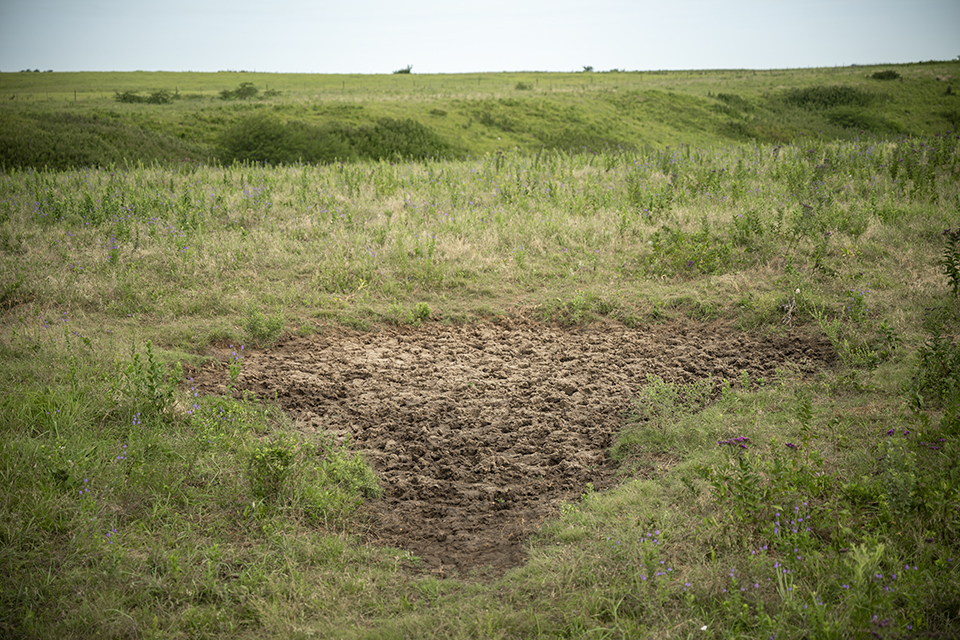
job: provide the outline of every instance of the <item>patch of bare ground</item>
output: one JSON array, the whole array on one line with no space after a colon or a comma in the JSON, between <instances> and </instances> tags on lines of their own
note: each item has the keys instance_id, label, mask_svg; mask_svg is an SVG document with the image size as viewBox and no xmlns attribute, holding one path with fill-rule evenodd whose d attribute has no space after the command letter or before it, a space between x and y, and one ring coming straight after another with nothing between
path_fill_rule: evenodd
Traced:
<instances>
[{"instance_id":1,"label":"patch of bare ground","mask_svg":"<svg viewBox=\"0 0 960 640\"><path fill-rule=\"evenodd\" d=\"M796 332L780 336L749 335L724 324L673 323L632 328L608 323L563 329L516 318L498 323L451 326L431 323L417 328L385 328L366 333L339 330L303 338L291 338L266 351L246 352L237 387L276 401L306 432L324 430L352 440L378 472L386 494L364 505L366 542L406 549L423 560L424 568L439 575L496 575L524 561L524 540L564 501L576 500L590 482L599 491L615 483L615 464L607 454L638 390L650 373L677 383L713 376L738 379L742 371L772 379L777 369L789 366L809 375L835 362L836 356L827 339ZM211 366L198 373L194 384L200 392L225 393L226 366Z\"/></svg>"}]
</instances>

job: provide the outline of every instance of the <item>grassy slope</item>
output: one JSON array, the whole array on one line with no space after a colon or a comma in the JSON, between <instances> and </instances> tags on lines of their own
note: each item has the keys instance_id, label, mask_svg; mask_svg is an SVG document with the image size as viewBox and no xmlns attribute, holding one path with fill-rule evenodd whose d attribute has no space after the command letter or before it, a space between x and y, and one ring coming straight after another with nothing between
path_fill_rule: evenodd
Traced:
<instances>
[{"instance_id":1,"label":"grassy slope","mask_svg":"<svg viewBox=\"0 0 960 640\"><path fill-rule=\"evenodd\" d=\"M174 160L186 157L208 160L217 156L214 144L223 128L248 113L265 108L281 118L321 124L333 121L355 126L382 118L411 118L430 126L452 144L473 155L517 147L535 150L541 147L592 148L621 144L633 147L690 144L701 146L757 139L762 142L787 142L812 133L847 139L865 127L878 134L927 135L945 131L957 123L957 96L946 93L956 85L960 62L802 70L669 72L527 73L380 76L232 73L9 73L0 75L0 94L12 97L0 104L0 118L8 132L18 127L37 149L40 167L67 132L57 128L57 118L67 113L86 118L89 125L121 127L130 140L117 133L110 150L96 149L81 155L74 136L72 164L107 164L124 160ZM790 89L836 85L855 86L878 96L870 106L857 110L860 124L851 129L830 122L829 114L783 105L781 96ZM115 103L115 94L133 90L145 96L162 89L182 98L166 105ZM261 92L276 91L275 97L225 103L217 97L221 91L234 89L243 82L253 83ZM894 68L902 77L896 81L872 80L872 72ZM162 139L145 146L136 131L148 131ZM5 151L7 165L18 160ZM735 100L718 100L720 93ZM516 89L520 82L531 89Z\"/></svg>"},{"instance_id":2,"label":"grassy slope","mask_svg":"<svg viewBox=\"0 0 960 640\"><path fill-rule=\"evenodd\" d=\"M899 637L916 631L947 635L959 621L957 427L936 393L959 374L945 365L925 388L910 385L924 341L939 334L943 363L955 357L960 308L936 262L944 253L943 229L957 225L960 151L955 136L891 142L867 138L838 144L809 135L792 144L695 147L577 155L508 153L461 161L304 167L141 167L123 171L11 172L0 176L0 425L0 471L9 489L0 498L0 633L12 637L687 637ZM200 399L170 387L164 374L175 361L199 366L209 345L268 343L281 330L308 333L337 323L363 329L386 323L478 321L518 311L560 323L723 320L752 331L783 332L783 305L793 298L798 329L828 334L844 363L816 380L783 379L759 387L735 386L707 407L673 406L662 387L645 388L615 450L627 466L623 487L567 505L531 544L529 564L489 585L408 573L403 552L362 547L351 535L353 501L377 495L376 483L356 456L298 432L286 418L260 406L219 398ZM707 93L736 94L760 110L765 92L865 71L860 69L643 75L643 84L663 80L656 92L570 90L560 102L511 88L538 76L503 74L503 96L471 96L464 85L441 102L397 94L324 105L345 120L439 108L455 113L488 109L493 120L527 110L570 122L588 96L590 113L661 115L674 120L648 128L668 132L703 122ZM199 101L191 122L228 116L249 107ZM925 64L900 68L905 84L938 87ZM99 107L148 122L155 107L108 102ZM717 440L749 436L747 454L727 453ZM792 530L771 505L813 526ZM695 105L679 114L666 107L685 101ZM911 387L927 404L914 413ZM924 116L901 114L937 122L933 102ZM495 148L492 127L479 139ZM598 83L626 74L597 74ZM556 81L584 82L580 73Z\"/></svg>"}]
</instances>

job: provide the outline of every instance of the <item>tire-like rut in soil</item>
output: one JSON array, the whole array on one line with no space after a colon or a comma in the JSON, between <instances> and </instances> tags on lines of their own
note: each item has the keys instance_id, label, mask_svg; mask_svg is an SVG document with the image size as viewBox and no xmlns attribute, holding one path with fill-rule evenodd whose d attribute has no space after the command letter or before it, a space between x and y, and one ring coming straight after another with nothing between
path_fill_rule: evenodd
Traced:
<instances>
[{"instance_id":1,"label":"tire-like rut in soil","mask_svg":"<svg viewBox=\"0 0 960 640\"><path fill-rule=\"evenodd\" d=\"M576 499L590 483L599 490L613 485L615 468L607 453L638 390L652 373L672 382L688 382L711 375L736 380L743 371L770 379L785 364L808 375L836 361L835 353L826 339L793 333L783 336L761 336L739 332L725 325L675 324L631 328L610 324L564 329L516 319L498 323L455 326L429 324L419 328L390 328L368 333L341 331L287 340L269 350L246 353L237 387L277 401L305 432L326 431L350 439L379 473L385 496L365 503L365 542L409 550L435 574L497 575L524 562L523 542L562 501ZM207 366L194 380L199 392L225 393L225 366Z\"/></svg>"}]
</instances>

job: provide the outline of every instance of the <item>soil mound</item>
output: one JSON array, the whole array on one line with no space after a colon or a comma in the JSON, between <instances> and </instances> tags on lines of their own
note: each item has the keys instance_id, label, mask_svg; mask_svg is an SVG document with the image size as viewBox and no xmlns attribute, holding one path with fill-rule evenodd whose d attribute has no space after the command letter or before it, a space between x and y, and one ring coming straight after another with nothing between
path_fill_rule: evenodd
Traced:
<instances>
[{"instance_id":1,"label":"soil mound","mask_svg":"<svg viewBox=\"0 0 960 640\"><path fill-rule=\"evenodd\" d=\"M836 355L826 339L794 333L783 336L753 336L720 324L666 324L636 328L607 324L565 329L515 319L493 324L448 325L428 324L419 328L386 328L368 333L341 331L287 340L267 351L246 352L237 387L275 400L306 431L324 430L352 440L379 472L385 496L362 507L369 517L365 541L410 550L434 573L495 575L524 561L523 541L563 500L576 500L590 482L598 490L613 485L615 468L607 453L638 390L652 373L672 382L688 382L711 375L737 380L743 371L772 380L777 368L789 366L810 374L835 361ZM196 376L195 385L200 392L225 393L226 366L207 368Z\"/></svg>"}]
</instances>

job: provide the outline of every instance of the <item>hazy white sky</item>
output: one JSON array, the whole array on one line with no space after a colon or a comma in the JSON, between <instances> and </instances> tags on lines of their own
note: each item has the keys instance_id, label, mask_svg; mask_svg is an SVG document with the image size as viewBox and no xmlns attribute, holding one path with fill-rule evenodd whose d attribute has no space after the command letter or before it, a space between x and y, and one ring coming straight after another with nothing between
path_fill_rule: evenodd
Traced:
<instances>
[{"instance_id":1,"label":"hazy white sky","mask_svg":"<svg viewBox=\"0 0 960 640\"><path fill-rule=\"evenodd\" d=\"M556 0L221 0L0 0L0 72L33 69L64 71L207 71L230 70L332 73L388 73L412 64L414 73L453 73L491 71L579 71L588 64L599 71L615 68L629 70L742 68L759 69L811 67L956 59L960 54L960 0Z\"/></svg>"}]
</instances>

